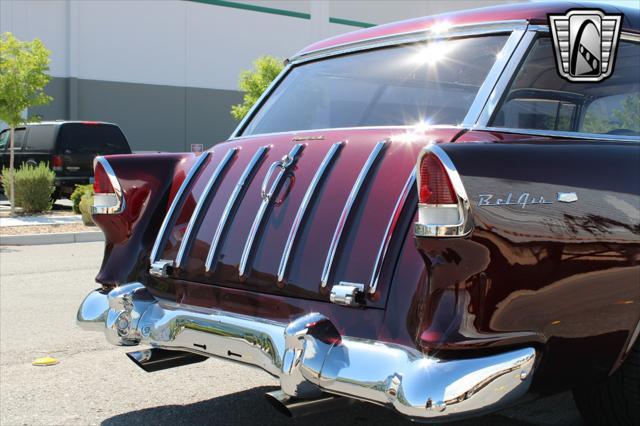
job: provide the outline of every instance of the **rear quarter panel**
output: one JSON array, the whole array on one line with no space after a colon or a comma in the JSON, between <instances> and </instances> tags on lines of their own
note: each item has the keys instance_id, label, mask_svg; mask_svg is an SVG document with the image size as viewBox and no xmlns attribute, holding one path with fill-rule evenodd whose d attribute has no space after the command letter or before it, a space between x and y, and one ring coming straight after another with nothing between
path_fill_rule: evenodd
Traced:
<instances>
[{"instance_id":1,"label":"rear quarter panel","mask_svg":"<svg viewBox=\"0 0 640 426\"><path fill-rule=\"evenodd\" d=\"M412 275L426 296L419 310L419 338L425 350L440 351L537 343L544 352L537 382L544 389L603 378L618 366L640 319L640 146L635 142L510 139L509 143L500 142L496 135L482 138L494 140L489 143L463 143L482 136L470 134L455 143L443 147L457 168L470 198L475 229L468 239L416 239L425 267L414 266L398 273ZM569 203L558 202L557 192L575 192L579 200ZM549 204L515 204L523 193L528 200L544 198Z\"/></svg>"}]
</instances>

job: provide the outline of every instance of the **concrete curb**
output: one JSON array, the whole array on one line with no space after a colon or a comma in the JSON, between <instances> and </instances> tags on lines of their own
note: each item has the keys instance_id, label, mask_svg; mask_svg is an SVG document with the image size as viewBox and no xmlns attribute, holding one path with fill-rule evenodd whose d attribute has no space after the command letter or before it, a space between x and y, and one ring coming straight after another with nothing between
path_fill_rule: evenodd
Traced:
<instances>
[{"instance_id":1,"label":"concrete curb","mask_svg":"<svg viewBox=\"0 0 640 426\"><path fill-rule=\"evenodd\" d=\"M15 245L19 246L24 245L35 245L58 244L88 242L104 241L104 234L100 231L89 231L91 232L52 233L34 234L12 235L0 236L0 245Z\"/></svg>"}]
</instances>

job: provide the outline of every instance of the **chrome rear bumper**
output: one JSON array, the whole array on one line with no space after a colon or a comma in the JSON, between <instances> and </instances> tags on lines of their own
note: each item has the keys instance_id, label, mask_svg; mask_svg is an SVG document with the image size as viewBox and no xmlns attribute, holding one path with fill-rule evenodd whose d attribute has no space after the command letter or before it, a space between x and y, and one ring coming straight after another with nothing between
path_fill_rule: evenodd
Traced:
<instances>
[{"instance_id":1,"label":"chrome rear bumper","mask_svg":"<svg viewBox=\"0 0 640 426\"><path fill-rule=\"evenodd\" d=\"M534 348L524 348L496 355L468 359L442 360L425 355L413 348L376 341L341 336L329 319L318 313L310 313L286 324L225 312L186 307L153 298L139 282L115 288L108 294L96 290L88 295L78 311L77 321L82 328L93 330L104 330L109 340L116 345L134 345L145 343L157 348L183 351L229 359L258 367L279 378L283 392L293 397L314 398L325 392L394 407L398 412L415 419L447 420L494 410L510 404L525 394L531 383L536 354Z\"/></svg>"}]
</instances>

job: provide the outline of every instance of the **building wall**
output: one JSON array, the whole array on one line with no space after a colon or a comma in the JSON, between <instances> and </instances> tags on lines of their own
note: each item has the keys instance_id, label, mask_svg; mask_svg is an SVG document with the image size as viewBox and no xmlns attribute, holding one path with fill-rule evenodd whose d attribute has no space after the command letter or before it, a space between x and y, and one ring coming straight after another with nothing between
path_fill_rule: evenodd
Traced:
<instances>
[{"instance_id":1,"label":"building wall","mask_svg":"<svg viewBox=\"0 0 640 426\"><path fill-rule=\"evenodd\" d=\"M40 115L44 119L72 119L113 121L121 126L134 150L189 150L192 143L203 143L207 147L227 138L236 124L229 112L230 106L242 101L242 94L236 90L240 70L249 69L254 59L265 54L286 58L314 41L371 25L459 9L489 5L506 1L355 1L345 0L323 1L297 0L240 1L204 0L135 0L123 1L101 0L1 0L0 5L0 32L10 31L23 41L39 37L52 52L50 68L52 80L46 90L55 99L49 106L34 108L28 113Z\"/></svg>"}]
</instances>

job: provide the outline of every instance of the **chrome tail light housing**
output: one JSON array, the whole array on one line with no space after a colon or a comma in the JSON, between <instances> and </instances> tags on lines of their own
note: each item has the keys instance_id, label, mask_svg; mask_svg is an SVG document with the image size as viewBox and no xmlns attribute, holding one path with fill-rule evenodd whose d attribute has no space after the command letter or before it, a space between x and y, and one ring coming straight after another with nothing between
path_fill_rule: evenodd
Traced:
<instances>
[{"instance_id":1,"label":"chrome tail light housing","mask_svg":"<svg viewBox=\"0 0 640 426\"><path fill-rule=\"evenodd\" d=\"M418 237L461 237L470 234L473 228L469 199L459 174L450 158L442 148L435 144L431 144L422 149L418 157L416 168L416 180L419 197L418 210L418 221L414 225L414 234Z\"/></svg>"},{"instance_id":2,"label":"chrome tail light housing","mask_svg":"<svg viewBox=\"0 0 640 426\"><path fill-rule=\"evenodd\" d=\"M122 189L112 167L104 157L97 156L94 161L94 197L92 209L92 214L118 214L124 211L125 206L125 202Z\"/></svg>"}]
</instances>

